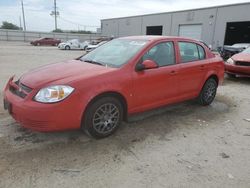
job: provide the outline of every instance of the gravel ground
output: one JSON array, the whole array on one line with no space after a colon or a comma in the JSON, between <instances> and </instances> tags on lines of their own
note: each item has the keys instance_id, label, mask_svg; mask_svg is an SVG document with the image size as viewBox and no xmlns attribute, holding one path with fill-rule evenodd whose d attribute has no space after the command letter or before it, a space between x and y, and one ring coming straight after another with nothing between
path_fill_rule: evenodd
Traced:
<instances>
[{"instance_id":1,"label":"gravel ground","mask_svg":"<svg viewBox=\"0 0 250 188\"><path fill-rule=\"evenodd\" d=\"M38 133L21 128L4 110L1 102L0 109L0 187L12 188L47 187L132 187L228 187L235 187L250 188L250 121L250 79L239 78L235 79L226 78L223 86L219 88L216 99L211 106L203 107L192 101L155 110L131 117L129 123L123 123L119 130L111 137L101 140L95 140L88 137L80 131L53 133ZM74 58L82 55L83 51L61 51L54 47L33 47L26 43L6 42L0 41L0 88L3 89L9 77L14 74L18 76L32 68L46 64ZM2 102L2 92L0 98Z\"/></svg>"}]
</instances>

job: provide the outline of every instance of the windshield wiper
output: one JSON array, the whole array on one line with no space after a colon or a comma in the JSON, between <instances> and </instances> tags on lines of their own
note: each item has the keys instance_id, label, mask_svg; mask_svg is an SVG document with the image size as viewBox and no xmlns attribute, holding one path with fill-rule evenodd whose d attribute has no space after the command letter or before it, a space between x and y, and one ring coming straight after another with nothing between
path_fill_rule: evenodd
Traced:
<instances>
[{"instance_id":1,"label":"windshield wiper","mask_svg":"<svg viewBox=\"0 0 250 188\"><path fill-rule=\"evenodd\" d=\"M85 62L99 65L105 66L105 65L99 62L91 60L82 60Z\"/></svg>"}]
</instances>

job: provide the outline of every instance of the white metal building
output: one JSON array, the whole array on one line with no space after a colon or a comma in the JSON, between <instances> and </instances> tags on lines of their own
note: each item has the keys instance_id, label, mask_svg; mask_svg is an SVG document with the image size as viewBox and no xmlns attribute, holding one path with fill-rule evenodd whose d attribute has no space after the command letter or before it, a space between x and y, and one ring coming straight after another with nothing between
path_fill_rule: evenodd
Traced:
<instances>
[{"instance_id":1,"label":"white metal building","mask_svg":"<svg viewBox=\"0 0 250 188\"><path fill-rule=\"evenodd\" d=\"M105 19L101 20L102 30L102 35L118 37L136 35L162 35L183 36L202 40L208 44L215 48L224 44L230 45L236 43L250 43L250 2L248 3L244 3L213 7L204 8L180 11L155 14L143 15L128 17Z\"/></svg>"}]
</instances>

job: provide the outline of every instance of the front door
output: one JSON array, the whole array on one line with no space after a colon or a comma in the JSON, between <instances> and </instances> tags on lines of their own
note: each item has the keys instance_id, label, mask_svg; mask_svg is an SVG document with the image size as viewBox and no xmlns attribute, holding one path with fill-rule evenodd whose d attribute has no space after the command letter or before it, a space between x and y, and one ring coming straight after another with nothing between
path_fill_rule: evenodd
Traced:
<instances>
[{"instance_id":1,"label":"front door","mask_svg":"<svg viewBox=\"0 0 250 188\"><path fill-rule=\"evenodd\" d=\"M146 60L152 60L158 64L158 68L151 69L135 72L133 76L134 84L134 107L135 107L134 111L141 111L160 106L169 102L176 97L178 90L177 92L178 85L177 81L178 69L179 66L176 62L176 58L174 47L174 42L161 42L153 47L146 53L144 55L141 59L140 63Z\"/></svg>"}]
</instances>

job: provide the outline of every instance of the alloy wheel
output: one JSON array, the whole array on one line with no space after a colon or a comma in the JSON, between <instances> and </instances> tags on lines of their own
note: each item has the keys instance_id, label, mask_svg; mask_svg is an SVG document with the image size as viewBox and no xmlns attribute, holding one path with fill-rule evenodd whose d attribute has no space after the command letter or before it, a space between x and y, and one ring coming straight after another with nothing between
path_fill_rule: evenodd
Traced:
<instances>
[{"instance_id":1,"label":"alloy wheel","mask_svg":"<svg viewBox=\"0 0 250 188\"><path fill-rule=\"evenodd\" d=\"M117 106L111 103L107 103L102 105L95 111L93 118L93 127L98 133L102 134L106 134L111 132L115 129L118 124L120 116L120 114L119 110Z\"/></svg>"}]
</instances>

